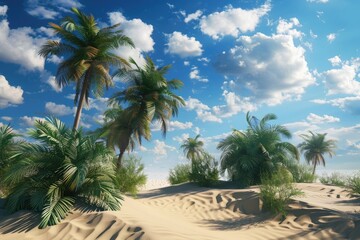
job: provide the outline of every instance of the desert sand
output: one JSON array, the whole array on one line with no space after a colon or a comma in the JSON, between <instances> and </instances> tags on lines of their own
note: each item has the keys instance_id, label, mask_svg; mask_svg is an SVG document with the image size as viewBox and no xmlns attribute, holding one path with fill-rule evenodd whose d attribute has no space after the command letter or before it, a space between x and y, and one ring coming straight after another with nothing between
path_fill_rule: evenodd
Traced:
<instances>
[{"instance_id":1,"label":"desert sand","mask_svg":"<svg viewBox=\"0 0 360 240\"><path fill-rule=\"evenodd\" d=\"M347 191L341 188L319 184L300 184L296 185L306 194L291 201L289 213L284 221L278 216L262 212L257 187L252 187L247 189L221 188L202 188L190 183L173 186L142 191L137 198L125 197L121 211L115 212L84 212L75 211L71 214L60 224L40 230L36 225L40 217L28 211L21 211L11 215L7 215L4 210L0 210L0 240L11 239L33 239L39 240L56 239L60 240L81 239L142 239L166 240L179 239L211 240L252 239L360 239L360 198L350 198ZM161 185L167 185L163 181Z\"/></svg>"}]
</instances>

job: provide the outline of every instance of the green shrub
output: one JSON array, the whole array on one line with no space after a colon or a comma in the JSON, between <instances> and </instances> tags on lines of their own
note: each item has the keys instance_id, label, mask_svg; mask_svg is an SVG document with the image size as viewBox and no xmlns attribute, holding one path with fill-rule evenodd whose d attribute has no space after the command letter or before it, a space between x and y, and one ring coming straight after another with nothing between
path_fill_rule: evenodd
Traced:
<instances>
[{"instance_id":1,"label":"green shrub","mask_svg":"<svg viewBox=\"0 0 360 240\"><path fill-rule=\"evenodd\" d=\"M312 173L312 167L308 165L300 164L297 162L293 161L290 163L285 164L287 169L290 171L293 177L293 181L297 183L311 183L315 182L317 178L315 174L314 176Z\"/></svg>"},{"instance_id":2,"label":"green shrub","mask_svg":"<svg viewBox=\"0 0 360 240\"><path fill-rule=\"evenodd\" d=\"M195 182L201 186L210 186L216 183L219 179L219 175L218 164L212 156L206 153L200 158L196 158L192 160L191 167L191 171L189 177L190 181Z\"/></svg>"},{"instance_id":3,"label":"green shrub","mask_svg":"<svg viewBox=\"0 0 360 240\"><path fill-rule=\"evenodd\" d=\"M182 164L175 166L175 168L170 170L169 177L168 179L171 185L187 182L188 182L190 181L189 176L191 171L191 167L190 164Z\"/></svg>"},{"instance_id":4,"label":"green shrub","mask_svg":"<svg viewBox=\"0 0 360 240\"><path fill-rule=\"evenodd\" d=\"M348 181L348 177L346 175L335 172L334 172L329 176L326 174L321 177L319 179L322 184L326 184L333 185L337 186L344 187L346 186Z\"/></svg>"},{"instance_id":5,"label":"green shrub","mask_svg":"<svg viewBox=\"0 0 360 240\"><path fill-rule=\"evenodd\" d=\"M128 157L124 157L122 167L117 171L116 175L116 179L115 183L117 188L123 193L128 193L134 196L138 193L141 187L145 185L147 180L147 176L144 173L144 164L141 163L141 159L137 158L133 155L129 155Z\"/></svg>"},{"instance_id":6,"label":"green shrub","mask_svg":"<svg viewBox=\"0 0 360 240\"><path fill-rule=\"evenodd\" d=\"M115 176L113 161L114 155L102 142L98 142L95 138L83 135L81 131L74 131L68 128L60 121L56 119L49 119L43 122L36 121L35 128L29 134L34 139L34 143L25 143L15 154L19 156L14 159L4 178L4 182L10 186L5 207L12 212L23 209L30 209L41 212L40 228L56 224L66 217L76 203L95 207L100 210L119 210L122 198L119 191L115 188L113 180Z\"/></svg>"},{"instance_id":7,"label":"green shrub","mask_svg":"<svg viewBox=\"0 0 360 240\"><path fill-rule=\"evenodd\" d=\"M358 172L358 173L348 178L348 181L347 186L351 193L352 194L356 195L360 195L360 172Z\"/></svg>"},{"instance_id":8,"label":"green shrub","mask_svg":"<svg viewBox=\"0 0 360 240\"><path fill-rule=\"evenodd\" d=\"M262 177L262 184L260 187L260 195L263 202L263 209L268 210L277 214L281 214L284 218L287 213L286 209L291 198L292 197L302 194L302 192L296 188L293 183L293 178L290 172L286 168L282 167L277 171L270 176L266 176Z\"/></svg>"}]
</instances>

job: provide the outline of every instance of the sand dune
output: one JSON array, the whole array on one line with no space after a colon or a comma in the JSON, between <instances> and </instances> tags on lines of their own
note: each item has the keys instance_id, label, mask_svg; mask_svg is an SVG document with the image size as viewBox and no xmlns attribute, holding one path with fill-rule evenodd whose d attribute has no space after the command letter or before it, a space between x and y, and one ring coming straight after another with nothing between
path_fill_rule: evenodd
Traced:
<instances>
[{"instance_id":1,"label":"sand dune","mask_svg":"<svg viewBox=\"0 0 360 240\"><path fill-rule=\"evenodd\" d=\"M305 195L297 198L290 204L290 210L288 216L284 220L261 211L261 203L258 193L258 188L254 187L247 189L217 189L201 188L191 184L182 184L180 185L145 191L140 194L137 199L126 197L120 212L93 212L83 213L76 211L60 224L40 230L36 226L39 217L32 213L23 211L7 216L4 211L0 211L0 239L37 239L41 240L50 239L153 239L157 240L186 239L207 240L222 239L226 240L237 239L360 239L360 199L349 198L345 189L319 184L297 184L304 191Z\"/></svg>"}]
</instances>

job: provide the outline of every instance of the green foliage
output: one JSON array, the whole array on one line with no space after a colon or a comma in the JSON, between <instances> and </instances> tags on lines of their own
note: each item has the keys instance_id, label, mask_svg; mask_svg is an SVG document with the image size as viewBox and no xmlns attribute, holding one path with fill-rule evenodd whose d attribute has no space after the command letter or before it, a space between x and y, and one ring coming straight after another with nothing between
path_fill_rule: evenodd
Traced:
<instances>
[{"instance_id":1,"label":"green foliage","mask_svg":"<svg viewBox=\"0 0 360 240\"><path fill-rule=\"evenodd\" d=\"M317 178L315 174L314 176L312 173L312 167L307 165L301 164L300 164L296 161L297 162L293 161L290 162L285 164L286 168L290 171L293 177L294 182L299 183L311 183L315 182Z\"/></svg>"},{"instance_id":2,"label":"green foliage","mask_svg":"<svg viewBox=\"0 0 360 240\"><path fill-rule=\"evenodd\" d=\"M326 174L324 175L319 179L322 184L326 184L333 185L341 187L345 187L347 185L348 181L348 177L345 175L335 172L334 172L330 174L332 175L327 176L329 175Z\"/></svg>"},{"instance_id":3,"label":"green foliage","mask_svg":"<svg viewBox=\"0 0 360 240\"><path fill-rule=\"evenodd\" d=\"M308 163L313 165L313 175L315 175L316 166L320 164L324 165L325 167L325 161L324 154L327 154L326 153L331 157L335 154L334 150L336 147L336 141L334 140L326 140L326 136L327 134L314 133L310 131L309 130L310 135L304 134L300 136L305 140L297 146L299 147L301 152L304 153L305 159Z\"/></svg>"},{"instance_id":4,"label":"green foliage","mask_svg":"<svg viewBox=\"0 0 360 240\"><path fill-rule=\"evenodd\" d=\"M188 159L191 161L196 158L201 158L204 153L203 145L204 145L203 141L198 140L200 136L199 134L194 138L187 138L180 147L183 151L183 152L187 159Z\"/></svg>"},{"instance_id":5,"label":"green foliage","mask_svg":"<svg viewBox=\"0 0 360 240\"><path fill-rule=\"evenodd\" d=\"M358 173L348 178L348 182L347 186L351 193L351 194L356 195L360 195L360 172L358 172Z\"/></svg>"},{"instance_id":6,"label":"green foliage","mask_svg":"<svg viewBox=\"0 0 360 240\"><path fill-rule=\"evenodd\" d=\"M0 129L0 197L6 196L8 191L9 186L5 186L7 185L3 183L4 176L7 170L11 165L13 160L17 155L16 153L17 149L21 146L22 142L16 141L15 138L20 135L18 135L14 133L12 128L9 126L1 126Z\"/></svg>"},{"instance_id":7,"label":"green foliage","mask_svg":"<svg viewBox=\"0 0 360 240\"><path fill-rule=\"evenodd\" d=\"M248 113L246 118L248 125L247 130L243 132L238 130L233 130L232 134L224 139L218 144L217 148L222 151L221 158L221 171L223 175L226 172L231 180L236 182L241 186L255 185L261 183L261 174L269 174L275 170L289 159L299 159L299 154L297 148L293 145L287 142L283 142L281 138L290 138L291 136L290 132L283 126L270 124L268 122L277 118L274 114L267 114L260 120L252 116Z\"/></svg>"},{"instance_id":8,"label":"green foliage","mask_svg":"<svg viewBox=\"0 0 360 240\"><path fill-rule=\"evenodd\" d=\"M190 181L189 177L191 172L191 165L189 164L182 164L175 166L175 168L170 170L169 177L168 179L171 185L183 183L188 182Z\"/></svg>"},{"instance_id":9,"label":"green foliage","mask_svg":"<svg viewBox=\"0 0 360 240\"><path fill-rule=\"evenodd\" d=\"M134 196L138 193L141 187L145 185L147 180L147 176L144 173L144 164L141 163L141 159L137 158L133 155L129 155L129 156L123 159L123 166L119 169L117 170L115 183L117 188L123 193L128 193Z\"/></svg>"},{"instance_id":10,"label":"green foliage","mask_svg":"<svg viewBox=\"0 0 360 240\"><path fill-rule=\"evenodd\" d=\"M56 224L65 218L75 203L89 205L101 210L119 210L122 198L119 191L115 188L113 180L115 176L113 161L113 152L107 148L102 142L98 142L95 138L83 135L81 131L73 131L69 129L60 121L56 119L49 119L43 122L39 121L35 122L35 128L30 131L30 136L34 139L34 143L26 143L16 152L18 156L7 171L4 181L11 187L6 202L6 208L12 212L23 209L31 209L41 212L40 228Z\"/></svg>"},{"instance_id":11,"label":"green foliage","mask_svg":"<svg viewBox=\"0 0 360 240\"><path fill-rule=\"evenodd\" d=\"M206 187L214 185L219 179L219 175L218 164L212 156L206 153L201 156L203 157L193 159L193 160L191 164L191 171L189 175L189 179L191 182L195 182L201 186L205 186Z\"/></svg>"},{"instance_id":12,"label":"green foliage","mask_svg":"<svg viewBox=\"0 0 360 240\"><path fill-rule=\"evenodd\" d=\"M260 187L260 195L263 202L263 209L268 210L276 214L280 214L284 217L286 216L288 204L291 198L303 194L300 190L296 189L293 183L293 179L291 174L286 168L282 167L273 174L262 177L262 184Z\"/></svg>"}]
</instances>

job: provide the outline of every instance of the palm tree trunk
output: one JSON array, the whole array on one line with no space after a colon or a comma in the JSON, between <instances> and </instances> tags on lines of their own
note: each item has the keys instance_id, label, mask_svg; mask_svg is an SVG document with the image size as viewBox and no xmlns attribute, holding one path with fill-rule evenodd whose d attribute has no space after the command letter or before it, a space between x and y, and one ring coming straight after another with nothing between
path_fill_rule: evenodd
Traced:
<instances>
[{"instance_id":1,"label":"palm tree trunk","mask_svg":"<svg viewBox=\"0 0 360 240\"><path fill-rule=\"evenodd\" d=\"M87 73L86 73L83 85L81 91L80 97L77 108L75 117L73 126L73 130L77 130L80 122L81 114L83 106L84 101L85 99L85 95L87 88Z\"/></svg>"},{"instance_id":2,"label":"palm tree trunk","mask_svg":"<svg viewBox=\"0 0 360 240\"><path fill-rule=\"evenodd\" d=\"M125 152L126 151L120 151L117 162L117 170L118 170L122 168L122 158Z\"/></svg>"},{"instance_id":3,"label":"palm tree trunk","mask_svg":"<svg viewBox=\"0 0 360 240\"><path fill-rule=\"evenodd\" d=\"M315 174L316 167L316 163L315 161L313 171L312 175L314 176Z\"/></svg>"}]
</instances>

